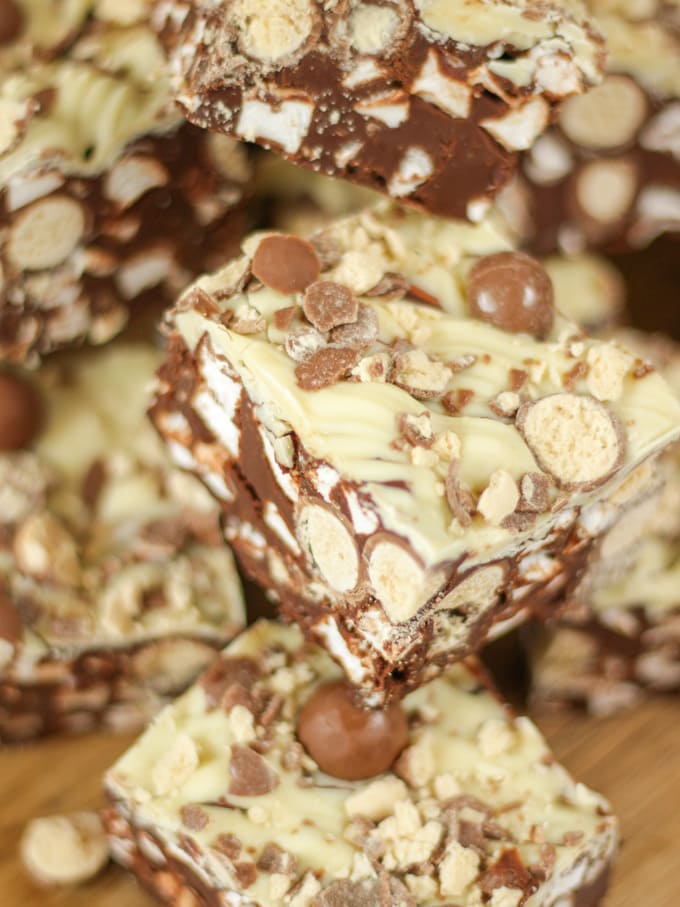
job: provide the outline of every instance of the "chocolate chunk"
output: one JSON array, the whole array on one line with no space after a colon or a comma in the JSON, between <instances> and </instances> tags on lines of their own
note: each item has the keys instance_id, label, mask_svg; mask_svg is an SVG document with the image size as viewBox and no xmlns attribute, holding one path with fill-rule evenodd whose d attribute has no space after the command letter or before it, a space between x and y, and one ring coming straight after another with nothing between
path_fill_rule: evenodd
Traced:
<instances>
[{"instance_id":1,"label":"chocolate chunk","mask_svg":"<svg viewBox=\"0 0 680 907\"><path fill-rule=\"evenodd\" d=\"M6 374L0 374L0 451L14 450L28 446L37 434L42 423L43 415L42 401L35 389L27 382L17 376Z\"/></svg>"},{"instance_id":2,"label":"chocolate chunk","mask_svg":"<svg viewBox=\"0 0 680 907\"><path fill-rule=\"evenodd\" d=\"M333 281L322 280L314 283L307 288L303 303L303 311L308 320L320 331L325 332L341 325L351 324L357 321L358 313L358 301L349 288Z\"/></svg>"},{"instance_id":3,"label":"chocolate chunk","mask_svg":"<svg viewBox=\"0 0 680 907\"><path fill-rule=\"evenodd\" d=\"M254 660L244 657L222 657L215 660L200 680L200 684L203 688L209 707L216 708L221 705L227 693L234 687L240 687L247 693L260 675L258 664Z\"/></svg>"},{"instance_id":4,"label":"chocolate chunk","mask_svg":"<svg viewBox=\"0 0 680 907\"><path fill-rule=\"evenodd\" d=\"M319 278L321 266L318 256L313 246L305 240L290 235L273 235L264 238L260 243L255 253L252 263L252 272L263 284L280 293L287 294L302 292Z\"/></svg>"},{"instance_id":5,"label":"chocolate chunk","mask_svg":"<svg viewBox=\"0 0 680 907\"><path fill-rule=\"evenodd\" d=\"M21 640L23 629L22 621L18 611L13 603L4 592L0 591L0 638L13 644Z\"/></svg>"},{"instance_id":6,"label":"chocolate chunk","mask_svg":"<svg viewBox=\"0 0 680 907\"><path fill-rule=\"evenodd\" d=\"M358 351L346 348L326 347L319 350L297 365L295 372L298 385L304 390L309 391L319 390L337 383L358 361L359 357Z\"/></svg>"},{"instance_id":7,"label":"chocolate chunk","mask_svg":"<svg viewBox=\"0 0 680 907\"><path fill-rule=\"evenodd\" d=\"M4 45L9 43L18 37L22 29L24 20L23 13L14 0L0 0L0 45Z\"/></svg>"},{"instance_id":8,"label":"chocolate chunk","mask_svg":"<svg viewBox=\"0 0 680 907\"><path fill-rule=\"evenodd\" d=\"M229 772L231 779L229 787L229 793L236 796L261 796L269 793L277 787L279 783L278 775L268 765L264 759L250 748L240 744L232 744L231 749L231 756L229 766Z\"/></svg>"},{"instance_id":9,"label":"chocolate chunk","mask_svg":"<svg viewBox=\"0 0 680 907\"><path fill-rule=\"evenodd\" d=\"M554 320L554 293L551 279L539 262L524 253L516 252L504 252L481 258L471 269L468 281L468 299L471 312L474 316L504 330L514 333L527 333L544 340L550 333Z\"/></svg>"},{"instance_id":10,"label":"chocolate chunk","mask_svg":"<svg viewBox=\"0 0 680 907\"><path fill-rule=\"evenodd\" d=\"M408 742L408 720L398 704L392 705L382 710L362 709L355 704L351 688L345 682L339 681L321 686L304 706L298 720L298 737L322 771L334 777L349 780L371 778L389 769Z\"/></svg>"}]
</instances>

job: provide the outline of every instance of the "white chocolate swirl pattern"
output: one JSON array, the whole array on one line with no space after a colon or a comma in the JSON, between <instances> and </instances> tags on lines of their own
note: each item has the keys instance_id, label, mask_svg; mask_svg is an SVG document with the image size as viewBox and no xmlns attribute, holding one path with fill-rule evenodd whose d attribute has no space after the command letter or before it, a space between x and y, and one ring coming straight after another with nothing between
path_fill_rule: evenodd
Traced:
<instances>
[{"instance_id":1,"label":"white chocolate swirl pattern","mask_svg":"<svg viewBox=\"0 0 680 907\"><path fill-rule=\"evenodd\" d=\"M576 507L604 498L640 461L652 456L678 436L678 405L659 375L634 376L636 360L615 345L583 338L577 326L558 315L551 336L543 342L521 333L512 334L467 316L464 284L471 266L482 253L510 247L506 239L490 224L474 228L426 220L419 216L378 210L329 227L320 241L341 250L339 262L323 279L361 283L369 272L370 290L388 273L397 273L437 300L442 309L406 301L386 301L358 294L360 302L375 311L379 326L377 341L363 353L364 359L404 343L427 357L428 364L465 363L462 369L448 368L443 387L431 398L422 398L391 382L366 380L342 380L316 391L302 390L295 378L296 363L284 349L272 319L275 311L296 304L296 298L262 286L217 300L219 312L237 312L246 304L265 320L266 330L244 335L191 307L192 289L176 309L174 324L191 350L207 334L215 352L228 360L256 404L265 404L282 426L281 435L292 430L311 454L363 488L369 495L386 527L408 539L428 567L465 554L473 563L493 557L525 540L523 534L490 523L478 514L467 528L451 522L451 511L443 494L440 464L413 462L408 449L398 449L397 416L427 414L435 436L452 431L460 445L459 477L472 493L481 496L497 469L505 471L517 482L524 473L541 472L534 451L511 418L498 416L490 406L502 393L511 393L510 376L513 371L527 375L519 394L525 404L564 394L592 396L599 357L612 361L612 369L623 368L620 381L612 386L612 397L595 388L625 432L625 450L610 487L580 488L568 501ZM250 266L247 258L195 284L215 301L217 290L227 288L234 272ZM449 414L441 401L447 393L472 392L460 414ZM545 531L556 515L545 513L533 531Z\"/></svg>"}]
</instances>

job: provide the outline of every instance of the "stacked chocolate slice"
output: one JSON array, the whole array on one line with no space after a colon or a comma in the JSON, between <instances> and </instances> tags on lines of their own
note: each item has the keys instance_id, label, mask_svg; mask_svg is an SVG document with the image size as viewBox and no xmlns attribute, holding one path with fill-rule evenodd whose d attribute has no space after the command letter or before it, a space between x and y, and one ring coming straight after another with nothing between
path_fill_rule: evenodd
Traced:
<instances>
[{"instance_id":1,"label":"stacked chocolate slice","mask_svg":"<svg viewBox=\"0 0 680 907\"><path fill-rule=\"evenodd\" d=\"M141 0L75 3L61 16L57 1L7 3L0 71L1 264L0 356L25 366L76 340L100 344L122 331L137 303L178 296L163 318L164 359L149 340L117 339L107 350L48 357L33 377L16 369L3 375L0 426L0 737L14 742L53 731L152 724L107 775L105 821L113 855L159 898L179 907L596 907L604 893L618 835L610 807L557 764L535 726L503 704L476 656L485 643L530 620L553 627L568 604L565 633L599 634L572 604L587 600L589 620L597 622L615 574L644 571L657 552L631 557L666 475L675 478L680 406L643 341L609 331L620 315L618 279L586 249L620 239L633 246L677 225L673 181L674 75L648 60L675 40L666 4L650 22L594 0L589 10L576 0ZM278 610L278 620L260 621L247 630L230 551ZM637 676L657 670L655 642L669 632L665 618L640 624ZM304 237L279 226L299 221L300 210L320 228ZM585 253L540 263L524 248ZM254 142L297 166L291 172L241 142ZM324 190L302 167L335 180ZM604 82L605 34L614 50ZM630 30L645 38L629 57ZM619 598L620 626L633 619Z\"/></svg>"}]
</instances>

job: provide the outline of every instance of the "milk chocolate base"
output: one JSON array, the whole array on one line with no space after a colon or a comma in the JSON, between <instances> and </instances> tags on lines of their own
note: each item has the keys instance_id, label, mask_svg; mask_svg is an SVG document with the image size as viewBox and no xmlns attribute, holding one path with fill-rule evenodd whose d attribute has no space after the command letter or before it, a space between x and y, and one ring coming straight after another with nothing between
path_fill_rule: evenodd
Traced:
<instances>
[{"instance_id":1,"label":"milk chocolate base","mask_svg":"<svg viewBox=\"0 0 680 907\"><path fill-rule=\"evenodd\" d=\"M236 462L203 423L190 403L202 381L195 360L179 338L173 338L166 363L159 374L163 390L151 411L152 419L177 457L179 444L168 429L176 416L189 426L192 436L188 446L190 462L226 486L230 500L222 499L224 531L246 575L261 585L278 604L284 618L301 626L308 638L325 647L342 666L369 706L377 706L402 697L439 673L447 665L478 649L489 638L533 614L543 619L558 615L561 603L579 583L593 541L573 513L568 523L553 529L542 542L541 552L549 562L542 576L529 578L520 571L523 550L503 561L505 580L500 594L492 600L447 610L437 610L437 606L461 580L474 573L457 563L448 564L445 583L415 617L395 628L384 616L381 621L391 634L379 650L369 628L362 628L361 621L369 608L375 613L381 606L373 596L362 592L332 597L330 592L319 594L319 577L313 573L302 552L294 553L263 514L266 504L274 504L291 536L295 537L294 508L270 469L251 400L244 393L234 420L241 435L241 455ZM295 441L304 494L317 494L304 477L316 464ZM351 517L338 494L337 509L351 526ZM335 641L329 642L329 625ZM363 673L355 671L360 661Z\"/></svg>"},{"instance_id":2,"label":"milk chocolate base","mask_svg":"<svg viewBox=\"0 0 680 907\"><path fill-rule=\"evenodd\" d=\"M93 648L72 657L65 653L52 652L37 663L28 676L6 676L0 680L0 744L23 743L57 733L83 733L101 729L127 733L140 729L164 706L183 691L221 648L229 637L208 639L204 638L173 637L141 643L121 649ZM176 676L158 673L146 679L140 676L135 666L136 658L152 648L159 643L166 646L176 642L178 648L185 642L195 643L205 649L205 664L196 664L189 676L180 663L175 664Z\"/></svg>"}]
</instances>

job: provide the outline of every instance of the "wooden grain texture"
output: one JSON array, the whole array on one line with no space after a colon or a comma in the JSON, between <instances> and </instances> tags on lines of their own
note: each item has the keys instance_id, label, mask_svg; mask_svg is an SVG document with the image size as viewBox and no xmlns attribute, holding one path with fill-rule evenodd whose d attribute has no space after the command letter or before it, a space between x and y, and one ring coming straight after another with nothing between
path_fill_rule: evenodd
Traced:
<instances>
[{"instance_id":1,"label":"wooden grain texture","mask_svg":"<svg viewBox=\"0 0 680 907\"><path fill-rule=\"evenodd\" d=\"M560 759L580 779L609 796L621 817L625 842L606 907L678 907L680 903L680 873L678 869L680 827L680 703L671 699L653 702L629 714L603 722L566 714L544 716L538 720ZM26 877L17 856L17 845L24 823L31 817L97 806L100 773L129 745L130 739L97 735L71 740L59 740L23 749L0 751L2 802L0 809L0 907L152 907L153 901L118 868L111 868L90 884L77 890L40 891Z\"/></svg>"}]
</instances>

